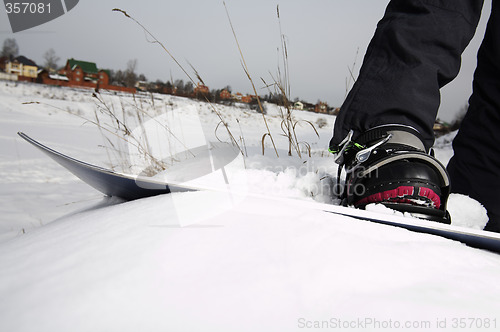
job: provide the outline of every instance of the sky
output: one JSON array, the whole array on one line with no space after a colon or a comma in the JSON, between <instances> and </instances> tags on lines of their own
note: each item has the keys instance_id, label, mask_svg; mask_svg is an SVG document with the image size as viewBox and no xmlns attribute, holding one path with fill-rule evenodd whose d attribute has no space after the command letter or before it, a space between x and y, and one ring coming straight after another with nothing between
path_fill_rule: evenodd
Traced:
<instances>
[{"instance_id":1,"label":"sky","mask_svg":"<svg viewBox=\"0 0 500 332\"><path fill-rule=\"evenodd\" d=\"M40 64L44 63L43 54L52 47L60 59L60 67L69 58L94 62L102 69L124 70L130 60L137 59L137 73L145 75L149 81L177 79L189 80L185 74L158 44L152 44L138 24L111 9L118 8L126 11L148 29L182 65L193 78L193 66L210 89L218 89L229 85L234 92L253 93L251 84L245 73L222 0L119 0L81 0L75 8L53 21L22 32L12 33L5 11L0 11L0 44L7 38L16 38L21 54ZM352 86L350 70L356 77L368 44L374 33L377 23L382 17L389 0L289 0L285 1L253 0L226 0L225 2L247 66L259 94L269 93L261 79L271 84L278 76L278 71L284 73L280 36L284 34L287 46L288 77L290 86L290 97L315 103L320 99L335 107L341 106L346 94L346 89ZM442 91L442 103L438 116L445 121L451 121L459 110L464 107L471 92L471 81L476 62L476 56L492 1L486 0L483 17L475 37L463 55L461 74ZM279 4L280 20L276 9Z\"/></svg>"}]
</instances>

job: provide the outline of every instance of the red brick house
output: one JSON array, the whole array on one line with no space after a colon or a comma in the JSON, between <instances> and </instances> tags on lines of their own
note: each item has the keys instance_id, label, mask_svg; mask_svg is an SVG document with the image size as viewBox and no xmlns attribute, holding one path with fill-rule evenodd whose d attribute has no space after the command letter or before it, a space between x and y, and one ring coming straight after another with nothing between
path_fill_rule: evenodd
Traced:
<instances>
[{"instance_id":1,"label":"red brick house","mask_svg":"<svg viewBox=\"0 0 500 332\"><path fill-rule=\"evenodd\" d=\"M231 99L232 97L231 93L227 90L225 89L220 92L220 99L225 100Z\"/></svg>"},{"instance_id":2,"label":"red brick house","mask_svg":"<svg viewBox=\"0 0 500 332\"><path fill-rule=\"evenodd\" d=\"M209 89L207 86L200 83L198 83L196 87L195 87L193 92L194 96L207 95L209 94Z\"/></svg>"},{"instance_id":3,"label":"red brick house","mask_svg":"<svg viewBox=\"0 0 500 332\"><path fill-rule=\"evenodd\" d=\"M91 62L82 61L73 59L68 59L65 67L58 71L58 75L66 76L71 85L84 86L89 86L88 83L91 83L92 87L97 84L101 87L109 85L109 74L107 71L98 69L95 63Z\"/></svg>"},{"instance_id":4,"label":"red brick house","mask_svg":"<svg viewBox=\"0 0 500 332\"><path fill-rule=\"evenodd\" d=\"M86 81L90 82L97 83L98 71L96 64L94 63L84 61L80 61L72 59L68 59L66 63L65 67L59 70L57 74L67 77L69 82L79 85Z\"/></svg>"},{"instance_id":5,"label":"red brick house","mask_svg":"<svg viewBox=\"0 0 500 332\"><path fill-rule=\"evenodd\" d=\"M251 103L253 100L254 96L250 95L246 95L241 97L241 102L246 103Z\"/></svg>"},{"instance_id":6,"label":"red brick house","mask_svg":"<svg viewBox=\"0 0 500 332\"><path fill-rule=\"evenodd\" d=\"M323 102L318 102L315 107L315 112L318 113L324 113L324 114L328 113L328 107L327 103Z\"/></svg>"},{"instance_id":7,"label":"red brick house","mask_svg":"<svg viewBox=\"0 0 500 332\"><path fill-rule=\"evenodd\" d=\"M120 91L135 93L137 89L111 85L109 83L109 73L105 70L99 70L96 64L91 62L69 59L64 67L57 72L57 75L51 75L45 70L40 73L37 81L44 84L65 86L86 87L96 89L100 89Z\"/></svg>"}]
</instances>

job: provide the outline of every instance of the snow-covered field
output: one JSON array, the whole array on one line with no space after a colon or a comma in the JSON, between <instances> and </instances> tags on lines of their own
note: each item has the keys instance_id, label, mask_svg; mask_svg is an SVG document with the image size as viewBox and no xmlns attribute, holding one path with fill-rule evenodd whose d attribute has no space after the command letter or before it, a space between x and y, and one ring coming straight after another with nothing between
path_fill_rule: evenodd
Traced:
<instances>
[{"instance_id":1,"label":"snow-covered field","mask_svg":"<svg viewBox=\"0 0 500 332\"><path fill-rule=\"evenodd\" d=\"M125 162L126 156L133 155L134 146L107 132L106 139L94 123L96 111L106 107L133 115L137 108L148 113L146 120L168 113L184 129L175 132L176 144L158 136L147 143L156 146L188 145L197 140L227 139L225 130L217 127L220 119L207 104L170 96L119 96L103 93L100 102L88 91L0 81L0 126L1 130L0 179L0 331L287 331L320 330L496 331L500 326L500 256L441 238L316 211L293 200L272 200L253 195L229 195L223 192L205 191L165 195L129 202L103 196L76 178L17 136L16 131L22 131L45 144L78 159L127 172L141 170L141 154ZM294 111L298 140L311 144L312 157L287 157L288 142L281 134L281 121L276 107L267 104L267 120L280 154L278 159L267 136L265 156L261 155L261 140L266 131L262 116L245 108L216 106L218 111L240 144L244 138L247 158L239 158L225 168L232 185L256 193L312 201L333 202L326 192L336 171L332 157L325 152L335 117ZM455 223L484 224L481 207L465 197L455 196L450 199L450 209ZM451 134L437 141L436 155L444 164L451 156ZM213 184L222 178L218 171L196 180ZM197 118L186 121L178 110L196 110ZM319 139L308 121L317 125L319 117L329 124L318 129ZM174 166L157 176L166 176L175 170Z\"/></svg>"}]
</instances>

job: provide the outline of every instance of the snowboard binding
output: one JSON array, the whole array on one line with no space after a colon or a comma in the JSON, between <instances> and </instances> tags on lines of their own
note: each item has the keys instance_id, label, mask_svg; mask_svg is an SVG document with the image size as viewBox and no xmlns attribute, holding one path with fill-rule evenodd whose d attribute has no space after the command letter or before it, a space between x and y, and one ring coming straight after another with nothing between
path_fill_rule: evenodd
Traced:
<instances>
[{"instance_id":1,"label":"snowboard binding","mask_svg":"<svg viewBox=\"0 0 500 332\"><path fill-rule=\"evenodd\" d=\"M339 164L339 169L337 179L339 189L341 173L344 168L346 175L345 184L339 195L344 206L350 205L362 209L371 203L380 203L392 209L409 213L419 218L450 224L451 220L446 208L448 198L450 191L450 181L445 167L431 155L427 152L418 131L411 127L400 125L386 125L373 128L353 139L352 129L346 138L337 146L330 147L330 151L337 155L335 162Z\"/></svg>"}]
</instances>

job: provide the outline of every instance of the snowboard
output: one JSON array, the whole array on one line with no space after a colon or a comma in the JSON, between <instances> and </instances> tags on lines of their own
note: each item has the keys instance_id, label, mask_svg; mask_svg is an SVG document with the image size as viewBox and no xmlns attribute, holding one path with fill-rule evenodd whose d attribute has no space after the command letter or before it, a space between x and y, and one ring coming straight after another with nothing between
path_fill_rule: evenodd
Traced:
<instances>
[{"instance_id":1,"label":"snowboard","mask_svg":"<svg viewBox=\"0 0 500 332\"><path fill-rule=\"evenodd\" d=\"M169 184L146 177L141 177L120 173L75 159L50 148L35 140L20 131L18 135L31 144L36 147L49 156L49 157L86 183L100 192L108 196L114 196L122 198L126 200L133 200L163 194L174 192L190 191L193 190L184 186L180 186L173 184Z\"/></svg>"},{"instance_id":2,"label":"snowboard","mask_svg":"<svg viewBox=\"0 0 500 332\"><path fill-rule=\"evenodd\" d=\"M220 191L225 189L167 183L149 178L123 174L75 159L50 148L20 132L19 136L42 151L55 161L86 183L106 195L120 197L127 200L131 200L175 192L180 192L206 190L213 190ZM411 231L435 235L449 239L459 241L471 247L488 250L493 252L500 253L500 234L492 232L478 230L439 223L411 217L392 214L387 214L341 206L300 200L295 199L293 203L307 209L321 210L325 212L380 224L404 228ZM232 192L230 194L260 197L277 201L289 201L294 199L288 198L263 196L249 193L242 193Z\"/></svg>"}]
</instances>

